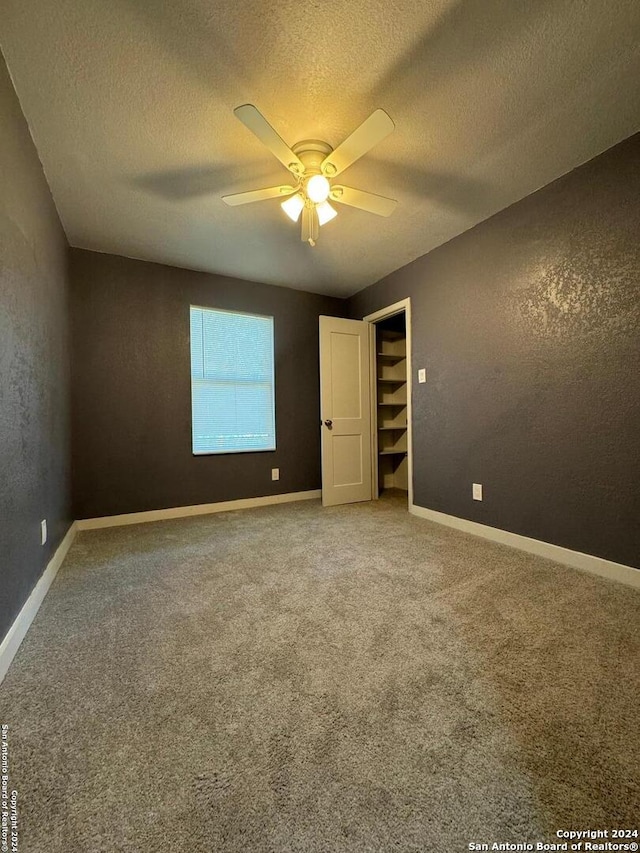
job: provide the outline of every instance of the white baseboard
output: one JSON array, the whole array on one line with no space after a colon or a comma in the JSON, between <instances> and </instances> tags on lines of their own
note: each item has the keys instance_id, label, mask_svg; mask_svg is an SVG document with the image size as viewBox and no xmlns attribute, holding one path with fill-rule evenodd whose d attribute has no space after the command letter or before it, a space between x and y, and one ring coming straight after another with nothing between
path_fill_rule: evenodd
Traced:
<instances>
[{"instance_id":1,"label":"white baseboard","mask_svg":"<svg viewBox=\"0 0 640 853\"><path fill-rule=\"evenodd\" d=\"M531 553L571 567L592 573L640 589L640 570L629 566L517 534L412 504L409 509L411 513L422 518Z\"/></svg>"},{"instance_id":2,"label":"white baseboard","mask_svg":"<svg viewBox=\"0 0 640 853\"><path fill-rule=\"evenodd\" d=\"M42 603L75 537L77 530L76 523L73 522L21 610L0 645L0 684L4 678L14 657L18 650Z\"/></svg>"},{"instance_id":3,"label":"white baseboard","mask_svg":"<svg viewBox=\"0 0 640 853\"><path fill-rule=\"evenodd\" d=\"M319 489L314 490L219 502L132 513L80 520L76 521L78 531L143 523L230 511L320 498L322 493Z\"/></svg>"}]
</instances>

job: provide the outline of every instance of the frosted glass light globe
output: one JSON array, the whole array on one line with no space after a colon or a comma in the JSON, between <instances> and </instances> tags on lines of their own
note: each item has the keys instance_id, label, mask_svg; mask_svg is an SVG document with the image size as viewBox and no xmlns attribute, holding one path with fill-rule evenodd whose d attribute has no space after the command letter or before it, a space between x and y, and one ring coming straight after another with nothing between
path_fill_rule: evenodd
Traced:
<instances>
[{"instance_id":1,"label":"frosted glass light globe","mask_svg":"<svg viewBox=\"0 0 640 853\"><path fill-rule=\"evenodd\" d=\"M322 175L314 175L308 180L306 187L306 192L309 199L314 203L321 203L327 200L330 190L330 185L328 180Z\"/></svg>"},{"instance_id":2,"label":"frosted glass light globe","mask_svg":"<svg viewBox=\"0 0 640 853\"><path fill-rule=\"evenodd\" d=\"M326 201L317 205L316 209L318 217L319 225L322 226L331 220L337 215L337 211Z\"/></svg>"},{"instance_id":3,"label":"frosted glass light globe","mask_svg":"<svg viewBox=\"0 0 640 853\"><path fill-rule=\"evenodd\" d=\"M304 207L305 203L302 195L298 193L281 203L281 207L293 222L297 222Z\"/></svg>"}]
</instances>

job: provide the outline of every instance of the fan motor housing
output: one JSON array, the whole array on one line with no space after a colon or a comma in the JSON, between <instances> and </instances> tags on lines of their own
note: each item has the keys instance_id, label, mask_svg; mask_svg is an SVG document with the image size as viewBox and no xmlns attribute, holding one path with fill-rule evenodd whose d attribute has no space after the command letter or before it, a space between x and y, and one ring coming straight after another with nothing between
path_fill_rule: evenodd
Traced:
<instances>
[{"instance_id":1,"label":"fan motor housing","mask_svg":"<svg viewBox=\"0 0 640 853\"><path fill-rule=\"evenodd\" d=\"M331 153L333 149L328 143L318 140L304 140L292 146L292 150L298 157L305 167L305 176L310 176L316 174L321 174L321 165L327 155Z\"/></svg>"}]
</instances>

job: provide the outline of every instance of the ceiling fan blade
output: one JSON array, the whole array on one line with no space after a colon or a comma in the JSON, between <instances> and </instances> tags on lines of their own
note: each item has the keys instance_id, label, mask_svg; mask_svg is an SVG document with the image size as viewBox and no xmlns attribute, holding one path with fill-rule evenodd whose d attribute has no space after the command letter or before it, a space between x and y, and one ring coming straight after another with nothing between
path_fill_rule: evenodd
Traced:
<instances>
[{"instance_id":1,"label":"ceiling fan blade","mask_svg":"<svg viewBox=\"0 0 640 853\"><path fill-rule=\"evenodd\" d=\"M291 195L297 189L289 185L281 185L257 190L239 193L223 196L222 199L228 206L235 206L267 199L278 197L285 197Z\"/></svg>"},{"instance_id":2,"label":"ceiling fan blade","mask_svg":"<svg viewBox=\"0 0 640 853\"><path fill-rule=\"evenodd\" d=\"M353 188L344 186L332 186L330 193L331 200L337 202L361 209L374 214L387 217L392 213L397 205L397 201L389 198Z\"/></svg>"},{"instance_id":3,"label":"ceiling fan blade","mask_svg":"<svg viewBox=\"0 0 640 853\"><path fill-rule=\"evenodd\" d=\"M385 111L381 109L377 109L345 140L332 152L327 156L321 165L321 171L328 177L333 177L339 174L367 152L394 130L395 124Z\"/></svg>"},{"instance_id":4,"label":"ceiling fan blade","mask_svg":"<svg viewBox=\"0 0 640 853\"><path fill-rule=\"evenodd\" d=\"M305 167L301 161L263 116L252 104L245 104L234 109L234 114L275 156L284 166L297 175L302 175Z\"/></svg>"},{"instance_id":5,"label":"ceiling fan blade","mask_svg":"<svg viewBox=\"0 0 640 853\"><path fill-rule=\"evenodd\" d=\"M318 237L319 229L319 222L317 212L315 206L310 206L306 205L302 212L301 241L309 243L310 246L315 246Z\"/></svg>"}]
</instances>

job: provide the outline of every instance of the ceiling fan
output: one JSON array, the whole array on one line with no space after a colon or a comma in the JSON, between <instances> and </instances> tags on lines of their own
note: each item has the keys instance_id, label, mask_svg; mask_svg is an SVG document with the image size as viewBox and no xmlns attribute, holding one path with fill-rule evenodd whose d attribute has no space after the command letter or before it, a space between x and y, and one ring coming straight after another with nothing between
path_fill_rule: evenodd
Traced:
<instances>
[{"instance_id":1,"label":"ceiling fan","mask_svg":"<svg viewBox=\"0 0 640 853\"><path fill-rule=\"evenodd\" d=\"M281 205L286 214L296 223L302 216L301 240L311 246L315 245L320 227L335 217L338 213L329 203L328 199L382 216L389 216L396 207L397 201L376 194L331 182L340 174L394 130L395 124L383 109L377 109L345 140L334 150L328 143L318 140L304 140L289 147L254 105L246 104L235 108L234 114L275 156L293 175L292 183L223 196L223 200L227 205L234 206L267 199L288 197Z\"/></svg>"}]
</instances>

